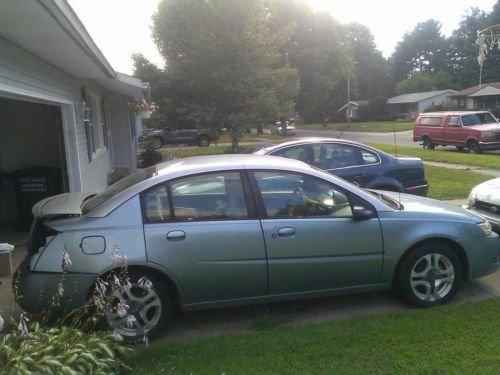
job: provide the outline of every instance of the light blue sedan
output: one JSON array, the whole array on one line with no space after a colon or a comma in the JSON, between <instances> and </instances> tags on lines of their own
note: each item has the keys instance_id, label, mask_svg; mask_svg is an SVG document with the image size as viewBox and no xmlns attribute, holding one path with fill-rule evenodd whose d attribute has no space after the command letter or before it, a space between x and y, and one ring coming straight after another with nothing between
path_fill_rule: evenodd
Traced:
<instances>
[{"instance_id":1,"label":"light blue sedan","mask_svg":"<svg viewBox=\"0 0 500 375\"><path fill-rule=\"evenodd\" d=\"M65 293L60 302L61 310L81 306L90 298L97 280L117 273L123 264L117 264L115 256L126 256L130 286L114 289L107 301L105 320L108 325L130 340L159 334L165 330L173 309L191 310L390 289L394 287L404 300L421 308L447 303L455 294L462 280L484 276L497 271L500 241L487 222L480 216L435 200L404 194L363 190L339 178L298 161L269 156L247 155L225 155L189 158L170 161L138 172L122 180L95 196L79 193L58 195L39 202L33 209L35 218L30 235L27 257L17 272L19 304L28 311L40 311L48 308L60 282L64 284ZM128 319L117 311L117 300L128 305ZM61 262L68 254L71 260L62 278Z\"/></svg>"}]
</instances>

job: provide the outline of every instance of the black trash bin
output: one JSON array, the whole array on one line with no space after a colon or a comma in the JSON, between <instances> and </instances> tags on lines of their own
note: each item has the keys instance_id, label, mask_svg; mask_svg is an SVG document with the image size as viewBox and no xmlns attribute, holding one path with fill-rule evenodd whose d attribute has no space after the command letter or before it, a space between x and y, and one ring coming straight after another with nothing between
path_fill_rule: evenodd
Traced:
<instances>
[{"instance_id":1,"label":"black trash bin","mask_svg":"<svg viewBox=\"0 0 500 375\"><path fill-rule=\"evenodd\" d=\"M52 167L35 167L31 168L16 170L10 174L15 180L18 208L18 215L21 222L29 225L32 220L32 208L35 203L47 197L58 194L63 192L61 169Z\"/></svg>"}]
</instances>

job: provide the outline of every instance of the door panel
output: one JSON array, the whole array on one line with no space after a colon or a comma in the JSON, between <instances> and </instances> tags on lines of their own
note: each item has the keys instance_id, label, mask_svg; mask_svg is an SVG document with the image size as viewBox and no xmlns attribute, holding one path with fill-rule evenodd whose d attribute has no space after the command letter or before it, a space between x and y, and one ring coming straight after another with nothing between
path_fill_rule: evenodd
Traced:
<instances>
[{"instance_id":1,"label":"door panel","mask_svg":"<svg viewBox=\"0 0 500 375\"><path fill-rule=\"evenodd\" d=\"M356 221L346 218L322 218L316 219L262 220L262 224L268 253L269 271L269 285L271 294L329 289L372 284L379 282L382 262L382 246L380 226L377 218L364 221ZM277 235L281 228L293 228L295 234L287 236Z\"/></svg>"},{"instance_id":2,"label":"door panel","mask_svg":"<svg viewBox=\"0 0 500 375\"><path fill-rule=\"evenodd\" d=\"M261 220L268 257L269 289L271 294L313 291L373 284L379 282L383 255L382 236L379 222L377 218L359 221L352 220L352 203L347 192L325 181L304 175L282 172L255 172L253 176L262 201L266 217Z\"/></svg>"},{"instance_id":3,"label":"door panel","mask_svg":"<svg viewBox=\"0 0 500 375\"><path fill-rule=\"evenodd\" d=\"M148 261L160 264L174 274L181 285L186 304L227 299L241 298L265 295L267 291L267 272L266 257L261 228L259 220L242 220L238 221L222 221L183 223L145 224L144 228Z\"/></svg>"},{"instance_id":4,"label":"door panel","mask_svg":"<svg viewBox=\"0 0 500 375\"><path fill-rule=\"evenodd\" d=\"M185 304L261 296L267 294L267 265L265 249L260 221L249 214L240 172L216 172L185 177L168 183L160 184L142 193L143 210L145 223L144 230L148 261L156 263L169 270L181 285Z\"/></svg>"}]
</instances>

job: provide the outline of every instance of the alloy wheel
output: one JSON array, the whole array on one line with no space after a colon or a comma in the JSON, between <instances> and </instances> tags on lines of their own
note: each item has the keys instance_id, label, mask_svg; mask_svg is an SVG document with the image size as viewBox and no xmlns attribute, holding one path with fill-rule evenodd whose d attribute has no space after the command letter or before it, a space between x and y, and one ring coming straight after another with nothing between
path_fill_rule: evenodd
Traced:
<instances>
[{"instance_id":1,"label":"alloy wheel","mask_svg":"<svg viewBox=\"0 0 500 375\"><path fill-rule=\"evenodd\" d=\"M423 301L435 302L440 300L448 295L452 289L455 281L455 271L452 261L443 255L436 253L430 253L419 258L412 268L410 275L410 284L412 291L416 297Z\"/></svg>"}]
</instances>

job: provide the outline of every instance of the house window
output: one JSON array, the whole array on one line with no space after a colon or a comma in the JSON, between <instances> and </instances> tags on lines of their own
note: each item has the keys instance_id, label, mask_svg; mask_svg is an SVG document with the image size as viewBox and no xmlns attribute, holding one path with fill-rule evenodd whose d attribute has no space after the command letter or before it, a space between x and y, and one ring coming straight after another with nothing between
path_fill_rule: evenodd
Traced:
<instances>
[{"instance_id":1,"label":"house window","mask_svg":"<svg viewBox=\"0 0 500 375\"><path fill-rule=\"evenodd\" d=\"M102 98L96 94L86 89L86 100L90 110L89 135L91 139L91 146L92 156L102 151L106 148L107 144L107 140L104 138L107 136L104 132L106 127L104 117L104 108Z\"/></svg>"}]
</instances>

